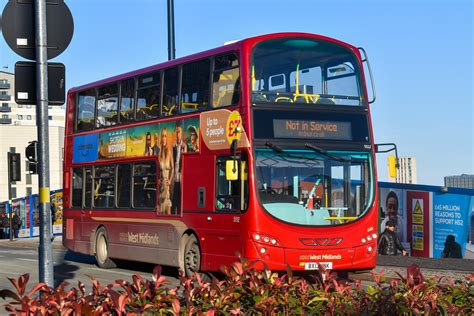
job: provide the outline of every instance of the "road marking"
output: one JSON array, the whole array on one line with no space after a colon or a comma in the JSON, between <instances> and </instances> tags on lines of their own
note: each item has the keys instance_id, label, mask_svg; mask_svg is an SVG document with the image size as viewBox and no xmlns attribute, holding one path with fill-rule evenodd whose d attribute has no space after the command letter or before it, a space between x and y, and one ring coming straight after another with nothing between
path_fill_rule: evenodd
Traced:
<instances>
[{"instance_id":1,"label":"road marking","mask_svg":"<svg viewBox=\"0 0 474 316\"><path fill-rule=\"evenodd\" d=\"M17 258L17 260L27 261L31 261L36 262L39 260L35 259L21 258Z\"/></svg>"}]
</instances>

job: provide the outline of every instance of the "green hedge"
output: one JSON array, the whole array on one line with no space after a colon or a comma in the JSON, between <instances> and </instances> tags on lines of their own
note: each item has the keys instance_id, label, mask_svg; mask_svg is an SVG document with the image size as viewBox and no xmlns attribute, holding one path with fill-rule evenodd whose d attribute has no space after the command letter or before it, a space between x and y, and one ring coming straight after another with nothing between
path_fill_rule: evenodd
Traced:
<instances>
[{"instance_id":1,"label":"green hedge","mask_svg":"<svg viewBox=\"0 0 474 316\"><path fill-rule=\"evenodd\" d=\"M50 288L44 284L38 284L26 293L29 276L25 274L16 279L9 279L16 291L5 289L0 291L0 296L10 300L4 306L7 311L14 314L31 315L175 315L237 315L241 314L288 315L308 314L329 315L439 315L472 315L474 303L474 274L464 280L455 281L443 278L425 279L416 264L408 267L406 277L387 279L382 274L374 275L372 284L363 287L361 281L336 280L335 274L321 267L310 279L294 276L290 270L284 275L271 272L267 269L260 271L254 268L255 263L248 263L244 260L222 269L223 278L219 279L214 278L209 282L204 281L198 273L189 278L181 274L179 287L171 288L166 287L167 281L161 274L161 266L154 268L152 281L145 279L139 275L133 275L131 281L117 280L114 284L102 285L96 280L92 279L92 292L86 293L84 284L79 282L78 287L65 290L68 284L64 283L55 289Z\"/></svg>"}]
</instances>

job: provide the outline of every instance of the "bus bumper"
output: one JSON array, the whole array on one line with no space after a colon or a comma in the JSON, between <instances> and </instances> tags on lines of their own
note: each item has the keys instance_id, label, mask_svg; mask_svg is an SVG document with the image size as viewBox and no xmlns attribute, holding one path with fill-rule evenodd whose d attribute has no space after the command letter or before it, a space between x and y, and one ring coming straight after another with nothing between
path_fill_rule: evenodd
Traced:
<instances>
[{"instance_id":1,"label":"bus bumper","mask_svg":"<svg viewBox=\"0 0 474 316\"><path fill-rule=\"evenodd\" d=\"M376 247L375 243L371 243L353 248L329 249L299 249L269 246L256 243L251 240L247 240L246 244L244 257L250 261L260 261L263 265L257 264L256 268L263 268L264 263L270 270L281 271L285 271L289 265L293 271L307 271L319 269L319 264L328 269L335 270L365 270L374 268L376 264Z\"/></svg>"}]
</instances>

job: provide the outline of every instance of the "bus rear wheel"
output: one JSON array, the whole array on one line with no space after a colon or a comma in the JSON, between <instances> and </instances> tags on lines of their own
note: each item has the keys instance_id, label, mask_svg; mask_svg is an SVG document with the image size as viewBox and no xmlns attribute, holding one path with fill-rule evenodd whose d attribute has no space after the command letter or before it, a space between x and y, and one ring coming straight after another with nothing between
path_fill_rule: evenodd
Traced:
<instances>
[{"instance_id":1,"label":"bus rear wheel","mask_svg":"<svg viewBox=\"0 0 474 316\"><path fill-rule=\"evenodd\" d=\"M196 237L193 235L191 235L186 242L184 250L184 271L187 277L193 276L194 272L199 272L201 265L201 253Z\"/></svg>"},{"instance_id":2,"label":"bus rear wheel","mask_svg":"<svg viewBox=\"0 0 474 316\"><path fill-rule=\"evenodd\" d=\"M108 243L107 235L106 230L102 227L97 231L96 236L96 243L95 256L97 263L97 265L101 268L108 269L117 267L116 266L116 264L109 258Z\"/></svg>"}]
</instances>

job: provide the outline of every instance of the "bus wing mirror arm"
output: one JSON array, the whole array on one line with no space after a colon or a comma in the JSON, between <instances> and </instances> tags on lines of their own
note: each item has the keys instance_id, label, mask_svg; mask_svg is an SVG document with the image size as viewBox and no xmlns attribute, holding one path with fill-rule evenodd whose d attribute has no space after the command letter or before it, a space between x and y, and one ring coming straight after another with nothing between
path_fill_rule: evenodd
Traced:
<instances>
[{"instance_id":1,"label":"bus wing mirror arm","mask_svg":"<svg viewBox=\"0 0 474 316\"><path fill-rule=\"evenodd\" d=\"M372 92L373 93L372 98L369 102L370 104L376 101L376 94L374 78L372 73L370 64L368 56L366 52L363 47L358 47L358 51L359 49L363 54L363 56L362 63L366 62L371 82Z\"/></svg>"},{"instance_id":2,"label":"bus wing mirror arm","mask_svg":"<svg viewBox=\"0 0 474 316\"><path fill-rule=\"evenodd\" d=\"M399 159L397 149L397 147L395 143L381 143L379 144L375 144L375 152L378 153L385 153L393 151L395 151L395 156L390 156L389 159L389 168L391 175L395 174L393 177L396 177L396 171L399 167ZM379 147L383 147L385 146L390 146L389 148L384 150Z\"/></svg>"}]
</instances>

